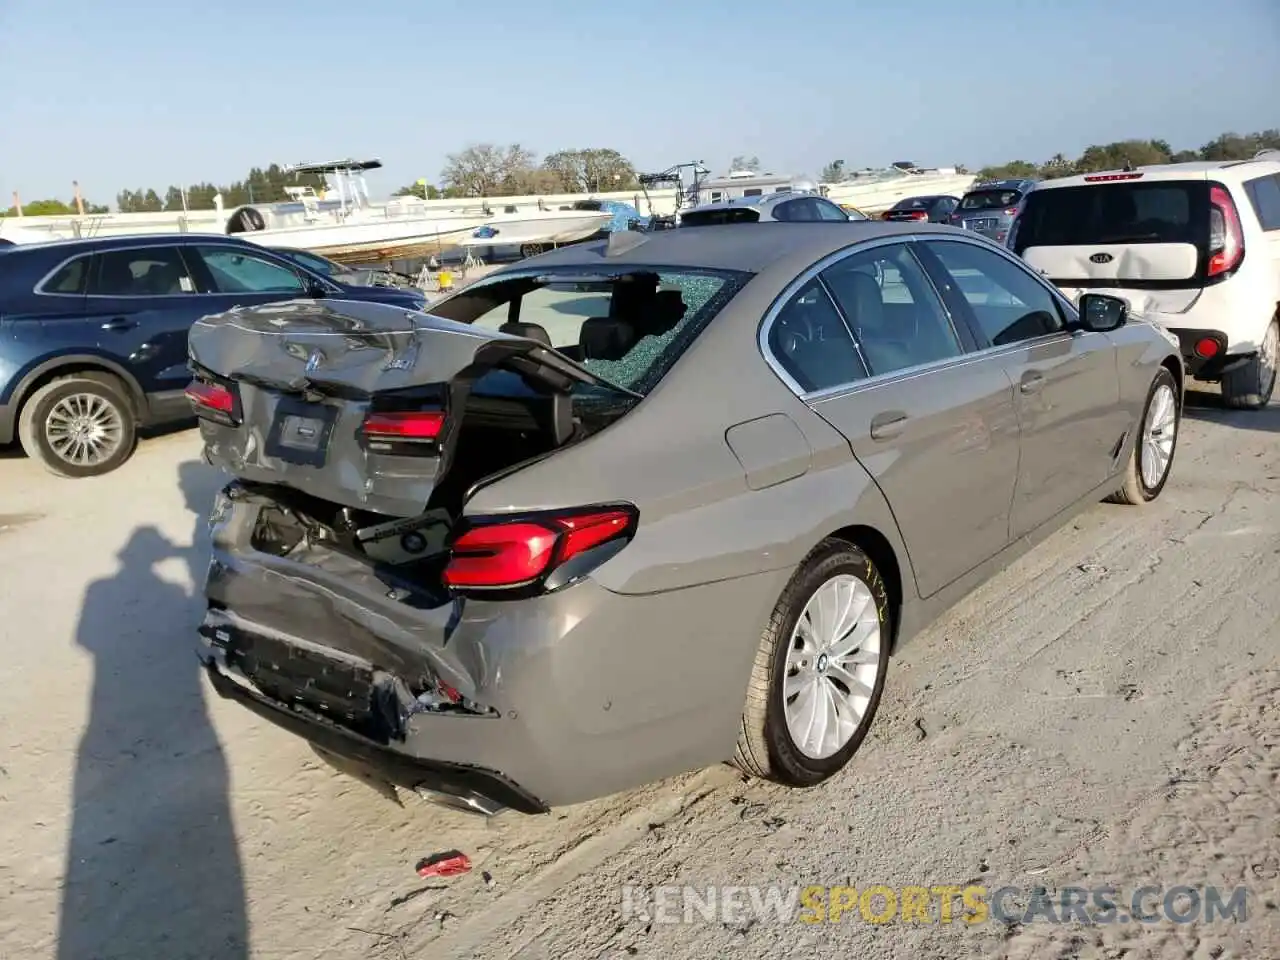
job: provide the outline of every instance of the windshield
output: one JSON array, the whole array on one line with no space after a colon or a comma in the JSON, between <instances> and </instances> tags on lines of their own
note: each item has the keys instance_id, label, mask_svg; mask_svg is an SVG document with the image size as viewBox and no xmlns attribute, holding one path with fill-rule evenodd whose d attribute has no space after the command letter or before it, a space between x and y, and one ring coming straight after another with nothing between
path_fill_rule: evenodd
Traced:
<instances>
[{"instance_id":1,"label":"windshield","mask_svg":"<svg viewBox=\"0 0 1280 960\"><path fill-rule=\"evenodd\" d=\"M333 276L336 264L326 259L303 251L293 250L285 250L280 252L307 267L325 276Z\"/></svg>"},{"instance_id":2,"label":"windshield","mask_svg":"<svg viewBox=\"0 0 1280 960\"><path fill-rule=\"evenodd\" d=\"M995 209L1015 206L1022 199L1022 194L1015 190L985 190L970 193L964 196L960 204L961 209L967 210L976 209Z\"/></svg>"},{"instance_id":3,"label":"windshield","mask_svg":"<svg viewBox=\"0 0 1280 960\"><path fill-rule=\"evenodd\" d=\"M1208 240L1207 185L1205 181L1154 181L1145 183L1129 182L1036 190L1029 195L1018 225L1014 246L1017 253L1034 246L1074 246L1108 244L1161 243L1184 243L1198 245Z\"/></svg>"},{"instance_id":4,"label":"windshield","mask_svg":"<svg viewBox=\"0 0 1280 960\"><path fill-rule=\"evenodd\" d=\"M603 277L597 267L560 268L551 276L527 270L480 282L433 306L430 313L443 318L550 342L551 346L602 380L635 393L647 394L751 275L746 273L657 266L638 268Z\"/></svg>"}]
</instances>

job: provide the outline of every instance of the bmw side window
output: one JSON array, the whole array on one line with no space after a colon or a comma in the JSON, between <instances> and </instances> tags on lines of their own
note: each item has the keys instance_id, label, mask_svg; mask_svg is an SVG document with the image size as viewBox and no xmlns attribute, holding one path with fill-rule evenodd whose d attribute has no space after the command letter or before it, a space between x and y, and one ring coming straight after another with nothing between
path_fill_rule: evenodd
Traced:
<instances>
[{"instance_id":1,"label":"bmw side window","mask_svg":"<svg viewBox=\"0 0 1280 960\"><path fill-rule=\"evenodd\" d=\"M815 278L800 289L779 312L769 330L768 345L771 354L787 374L806 392L828 389L852 383L865 378L867 372L848 328L821 282Z\"/></svg>"},{"instance_id":2,"label":"bmw side window","mask_svg":"<svg viewBox=\"0 0 1280 960\"><path fill-rule=\"evenodd\" d=\"M1054 296L1025 269L998 254L969 243L941 240L927 240L926 247L938 258L948 275L948 288L966 301L983 336L994 346L1003 346L1055 333L1065 328L1063 319Z\"/></svg>"},{"instance_id":3,"label":"bmw side window","mask_svg":"<svg viewBox=\"0 0 1280 960\"><path fill-rule=\"evenodd\" d=\"M86 255L74 259L60 267L40 288L40 292L48 294L73 295L82 295L85 291L92 255Z\"/></svg>"},{"instance_id":4,"label":"bmw side window","mask_svg":"<svg viewBox=\"0 0 1280 960\"><path fill-rule=\"evenodd\" d=\"M923 269L904 244L892 244L853 254L829 267L822 276L851 326L872 374L881 375L962 355L963 348L942 303L938 299Z\"/></svg>"},{"instance_id":5,"label":"bmw side window","mask_svg":"<svg viewBox=\"0 0 1280 960\"><path fill-rule=\"evenodd\" d=\"M303 294L306 289L302 279L294 270L274 262L228 247L196 247L198 252L212 277L216 293L284 293Z\"/></svg>"},{"instance_id":6,"label":"bmw side window","mask_svg":"<svg viewBox=\"0 0 1280 960\"><path fill-rule=\"evenodd\" d=\"M96 269L88 284L87 293L91 296L116 297L153 297L185 295L195 293L195 286L178 249L171 246L102 251L98 254Z\"/></svg>"},{"instance_id":7,"label":"bmw side window","mask_svg":"<svg viewBox=\"0 0 1280 960\"><path fill-rule=\"evenodd\" d=\"M1280 230L1280 174L1250 180L1245 183L1245 189L1263 230L1268 232Z\"/></svg>"}]
</instances>

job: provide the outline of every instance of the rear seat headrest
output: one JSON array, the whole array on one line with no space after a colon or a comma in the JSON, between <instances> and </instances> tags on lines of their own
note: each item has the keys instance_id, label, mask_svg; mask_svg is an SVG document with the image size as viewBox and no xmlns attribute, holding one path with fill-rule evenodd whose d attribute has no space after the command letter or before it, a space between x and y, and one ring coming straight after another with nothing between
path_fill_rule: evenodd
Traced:
<instances>
[{"instance_id":1,"label":"rear seat headrest","mask_svg":"<svg viewBox=\"0 0 1280 960\"><path fill-rule=\"evenodd\" d=\"M545 328L538 324L521 322L509 322L500 325L499 331L505 334L522 337L540 342L548 347L552 346L549 335Z\"/></svg>"},{"instance_id":2,"label":"rear seat headrest","mask_svg":"<svg viewBox=\"0 0 1280 960\"><path fill-rule=\"evenodd\" d=\"M583 359L620 360L634 344L636 339L634 327L626 321L609 317L591 317L584 321L580 331L579 343Z\"/></svg>"}]
</instances>

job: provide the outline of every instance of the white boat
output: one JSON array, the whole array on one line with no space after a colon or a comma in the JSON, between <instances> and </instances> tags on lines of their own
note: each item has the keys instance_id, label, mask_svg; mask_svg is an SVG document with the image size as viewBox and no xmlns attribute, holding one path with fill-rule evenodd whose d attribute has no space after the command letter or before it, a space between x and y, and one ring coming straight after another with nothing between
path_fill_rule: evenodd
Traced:
<instances>
[{"instance_id":1,"label":"white boat","mask_svg":"<svg viewBox=\"0 0 1280 960\"><path fill-rule=\"evenodd\" d=\"M490 216L471 230L471 235L458 245L469 248L488 247L519 247L524 254L532 253L543 247L575 242L590 237L604 229L614 217L610 211L574 210L516 210Z\"/></svg>"},{"instance_id":2,"label":"white boat","mask_svg":"<svg viewBox=\"0 0 1280 960\"><path fill-rule=\"evenodd\" d=\"M225 232L258 244L310 251L343 264L363 264L423 258L436 255L463 242L485 220L481 215L427 216L400 213L394 208L375 208L370 202L363 172L381 166L380 160L349 160L288 166L283 169L290 173L319 173L325 177L327 188L322 196L308 187L286 187L291 199L286 202L236 207L226 218Z\"/></svg>"}]
</instances>

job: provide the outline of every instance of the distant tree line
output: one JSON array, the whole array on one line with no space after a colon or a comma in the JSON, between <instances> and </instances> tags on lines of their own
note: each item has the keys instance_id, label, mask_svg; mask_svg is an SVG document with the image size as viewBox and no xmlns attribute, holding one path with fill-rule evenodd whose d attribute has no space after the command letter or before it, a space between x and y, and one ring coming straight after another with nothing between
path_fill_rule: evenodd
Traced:
<instances>
[{"instance_id":1,"label":"distant tree line","mask_svg":"<svg viewBox=\"0 0 1280 960\"><path fill-rule=\"evenodd\" d=\"M1019 160L982 168L975 174L981 179L1051 178L1122 168L1127 163L1137 166L1192 161L1222 161L1250 159L1263 149L1280 149L1280 129L1269 129L1247 134L1224 133L1197 149L1174 150L1168 141L1157 139L1133 139L1089 146L1077 159L1071 159L1060 153L1041 163ZM822 170L823 182L838 182L845 179L844 161L835 161Z\"/></svg>"},{"instance_id":2,"label":"distant tree line","mask_svg":"<svg viewBox=\"0 0 1280 960\"><path fill-rule=\"evenodd\" d=\"M396 196L467 198L637 190L639 185L635 166L618 151L606 148L578 148L555 151L539 161L536 154L517 143L504 146L489 143L472 145L447 157L437 185L421 180L396 190ZM1263 149L1280 149L1280 129L1269 129L1247 134L1224 133L1197 149L1174 150L1167 141L1135 139L1090 146L1074 161L1059 153L1041 163L1017 160L977 170L978 178L1049 178L1123 167L1127 162L1135 166L1194 160L1216 161L1250 159ZM215 194L221 194L227 210L248 203L267 203L287 200L286 186L324 187L320 174L290 175L275 163L267 168L252 168L244 179L223 186L207 182L181 187L172 184L162 194L154 189L122 190L115 199L121 213L184 210L198 210L213 209ZM24 213L31 216L75 215L75 205L56 199L42 199L23 204ZM824 167L820 179L824 182L840 182L848 177L844 160L836 160ZM756 156L739 155L732 159L728 169L759 171L760 163ZM108 207L84 201L85 213L106 214ZM17 213L9 207L0 217Z\"/></svg>"},{"instance_id":3,"label":"distant tree line","mask_svg":"<svg viewBox=\"0 0 1280 960\"><path fill-rule=\"evenodd\" d=\"M536 154L519 144L503 146L487 143L472 145L457 153L448 155L437 186L421 180L397 191L396 196L472 198L546 194L587 193L638 189L637 171L631 162L616 150L604 148L579 148L559 150L538 161Z\"/></svg>"}]
</instances>

